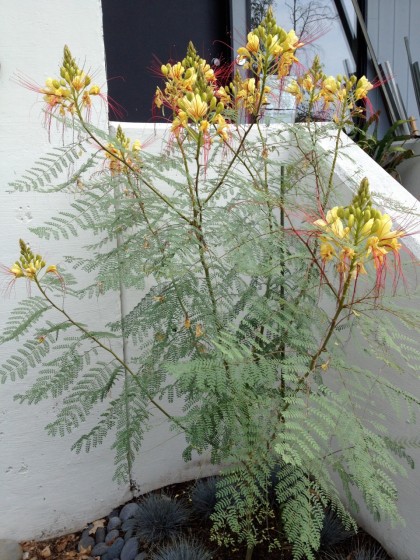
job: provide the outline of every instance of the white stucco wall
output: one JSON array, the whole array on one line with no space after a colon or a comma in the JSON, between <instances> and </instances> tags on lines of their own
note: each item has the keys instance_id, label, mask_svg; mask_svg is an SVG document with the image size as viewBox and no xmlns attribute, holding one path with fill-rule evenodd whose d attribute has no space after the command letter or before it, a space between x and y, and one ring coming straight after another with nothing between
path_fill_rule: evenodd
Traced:
<instances>
[{"instance_id":1,"label":"white stucco wall","mask_svg":"<svg viewBox=\"0 0 420 560\"><path fill-rule=\"evenodd\" d=\"M53 146L62 146L61 131L52 126L50 143L47 131L42 128L43 119L41 97L17 84L15 80L18 73L42 85L47 77L58 74L64 44L68 44L74 55L87 63L95 72L99 84L105 84L105 69L100 0L73 0L64 6L50 0L21 0L21 2L1 2L0 31L0 228L1 241L0 264L10 266L18 256L18 241L20 237L31 242L38 251L45 250L46 244L29 233L28 228L42 223L49 214L68 206L68 196L43 196L23 193L8 194L8 182L18 177ZM76 455L70 451L70 439L49 438L43 428L52 418L53 401L35 407L19 406L12 397L34 379L35 373L17 384L9 383L0 387L0 537L21 539L45 536L53 532L63 532L79 528L87 521L104 514L128 495L127 487L119 487L112 482L114 467L111 452L105 447L98 449L96 453ZM117 318L119 313L119 298L115 295L103 301L91 300L75 311L97 318L98 323ZM0 296L0 332L9 313L26 291L24 284L17 284L8 296ZM68 244L48 244L47 253L50 262L60 262L64 251L71 253L81 239ZM107 126L106 110L95 115L102 126ZM10 346L0 347L0 362L11 352Z\"/></svg>"},{"instance_id":2,"label":"white stucco wall","mask_svg":"<svg viewBox=\"0 0 420 560\"><path fill-rule=\"evenodd\" d=\"M28 227L41 224L51 214L68 205L69 197L7 193L7 183L17 177L50 148L47 132L41 128L41 105L35 102L34 93L21 88L12 79L17 71L41 83L59 67L63 44L67 43L75 54L97 71L97 81L102 84L105 79L100 0L74 0L66 5L65 15L52 0L23 0L18 4L8 3L2 6L0 25L0 232L2 242L0 263L10 265L17 257L17 240L21 237L34 243L34 247L42 249L44 243L28 233ZM51 401L33 408L13 403L13 394L22 391L35 378L36 372L27 379L15 384L9 383L0 388L0 538L37 538L79 529L87 522L108 513L111 508L129 498L128 486L119 487L112 482L114 453L106 444L87 454L75 455L69 450L74 438L48 438L43 428L51 418ZM186 466L180 457L181 439L171 434L157 416L155 429L147 435L142 452L134 465L133 476L143 492L177 480L185 480L208 474L209 468L205 461L196 461ZM359 521L391 551L397 560L417 560L420 547L420 533L417 514L420 497L420 468L400 483L401 512L406 521L406 528L391 529L371 522L367 514L361 514ZM414 207L418 203L386 173L375 165L356 145L350 144L339 159L336 177L346 189L355 186L361 177L368 176L373 190L399 199ZM116 294L104 300L92 300L76 312L95 319L99 324L118 317L120 312L120 297ZM0 330L19 298L26 295L24 287L17 287L8 298L0 298ZM150 149L160 149L161 128L137 125L128 127L130 137L155 137ZM59 262L63 252L71 253L77 243L83 244L84 239L70 242L64 250L62 243L49 242L47 252L51 262ZM410 249L420 257L420 240L418 235L406 240ZM417 380L409 379L405 388L419 395ZM53 131L51 140L56 146L62 143L61 133ZM7 357L10 347L0 347L0 362ZM415 433L415 426L402 426L403 434ZM105 112L99 115L100 124L107 125ZM130 305L129 295L123 297L123 304ZM332 146L326 139L325 150L331 150ZM390 425L395 426L395 418L390 418Z\"/></svg>"}]
</instances>

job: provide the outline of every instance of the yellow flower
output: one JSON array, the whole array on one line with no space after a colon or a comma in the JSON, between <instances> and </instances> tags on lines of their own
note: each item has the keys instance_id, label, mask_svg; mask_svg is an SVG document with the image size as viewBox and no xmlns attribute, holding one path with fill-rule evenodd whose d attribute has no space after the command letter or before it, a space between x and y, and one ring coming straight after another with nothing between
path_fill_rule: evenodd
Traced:
<instances>
[{"instance_id":1,"label":"yellow flower","mask_svg":"<svg viewBox=\"0 0 420 560\"><path fill-rule=\"evenodd\" d=\"M80 75L78 75L73 78L72 83L73 87L77 90L75 91L79 91L82 89L86 86L86 82L87 76L83 73Z\"/></svg>"},{"instance_id":2,"label":"yellow flower","mask_svg":"<svg viewBox=\"0 0 420 560\"><path fill-rule=\"evenodd\" d=\"M139 140L135 140L133 143L132 147L132 151L135 152L137 152L141 150L141 144Z\"/></svg>"},{"instance_id":3,"label":"yellow flower","mask_svg":"<svg viewBox=\"0 0 420 560\"><path fill-rule=\"evenodd\" d=\"M384 258L388 251L383 247L380 246L380 240L377 236L373 236L368 239L366 244L367 250L367 255L372 254L374 261L375 268L379 268L384 263Z\"/></svg>"},{"instance_id":4,"label":"yellow flower","mask_svg":"<svg viewBox=\"0 0 420 560\"><path fill-rule=\"evenodd\" d=\"M29 279L33 279L35 277L37 270L33 263L30 263L28 267L25 268L26 275Z\"/></svg>"},{"instance_id":5,"label":"yellow flower","mask_svg":"<svg viewBox=\"0 0 420 560\"><path fill-rule=\"evenodd\" d=\"M334 94L337 92L338 88L338 84L336 80L333 76L328 76L330 77L325 78L322 85L324 91L330 94Z\"/></svg>"},{"instance_id":6,"label":"yellow flower","mask_svg":"<svg viewBox=\"0 0 420 560\"><path fill-rule=\"evenodd\" d=\"M189 117L196 121L202 118L207 114L208 110L208 106L206 102L202 100L199 94L195 94L190 101L186 95L182 101L182 108Z\"/></svg>"},{"instance_id":7,"label":"yellow flower","mask_svg":"<svg viewBox=\"0 0 420 560\"><path fill-rule=\"evenodd\" d=\"M216 131L218 135L219 135L221 140L226 142L228 139L228 126L223 116L219 114L214 118L213 122L218 125L217 126L217 130Z\"/></svg>"},{"instance_id":8,"label":"yellow flower","mask_svg":"<svg viewBox=\"0 0 420 560\"><path fill-rule=\"evenodd\" d=\"M355 250L349 247L344 247L341 252L340 259L344 261L348 261L352 260L355 254Z\"/></svg>"},{"instance_id":9,"label":"yellow flower","mask_svg":"<svg viewBox=\"0 0 420 560\"><path fill-rule=\"evenodd\" d=\"M314 83L311 75L306 75L302 80L302 86L307 92L311 92L312 91L314 87Z\"/></svg>"},{"instance_id":10,"label":"yellow flower","mask_svg":"<svg viewBox=\"0 0 420 560\"><path fill-rule=\"evenodd\" d=\"M169 64L168 74L167 74L170 79L175 80L181 80L182 77L185 70L186 69L182 66L181 62L177 62L175 65L171 66Z\"/></svg>"},{"instance_id":11,"label":"yellow flower","mask_svg":"<svg viewBox=\"0 0 420 560\"><path fill-rule=\"evenodd\" d=\"M209 122L206 120L202 120L200 124L200 131L204 133L208 132L209 126Z\"/></svg>"},{"instance_id":12,"label":"yellow flower","mask_svg":"<svg viewBox=\"0 0 420 560\"><path fill-rule=\"evenodd\" d=\"M338 207L335 207L327 212L325 220L321 219L316 220L313 224L323 229L327 232L331 232L335 236L342 239L348 236L350 230L349 226L344 228L342 220L338 217L337 213Z\"/></svg>"},{"instance_id":13,"label":"yellow flower","mask_svg":"<svg viewBox=\"0 0 420 560\"><path fill-rule=\"evenodd\" d=\"M231 100L229 95L226 91L224 87L220 87L217 91L216 94L219 99L222 103L226 105L230 103Z\"/></svg>"},{"instance_id":14,"label":"yellow flower","mask_svg":"<svg viewBox=\"0 0 420 560\"><path fill-rule=\"evenodd\" d=\"M321 244L320 249L320 254L323 261L327 261L332 260L335 255L335 250L332 244L328 242L325 242Z\"/></svg>"},{"instance_id":15,"label":"yellow flower","mask_svg":"<svg viewBox=\"0 0 420 560\"><path fill-rule=\"evenodd\" d=\"M372 226L373 226L375 220L372 218L365 223L360 232L360 235L364 237L370 234L372 230Z\"/></svg>"},{"instance_id":16,"label":"yellow flower","mask_svg":"<svg viewBox=\"0 0 420 560\"><path fill-rule=\"evenodd\" d=\"M55 273L53 274L57 273L57 269L56 265L51 265L49 266L48 266L45 272L46 273Z\"/></svg>"},{"instance_id":17,"label":"yellow flower","mask_svg":"<svg viewBox=\"0 0 420 560\"><path fill-rule=\"evenodd\" d=\"M367 93L372 89L373 89L373 85L369 82L365 76L362 76L358 81L356 85L356 89L354 95L356 100L358 100L363 99L367 97Z\"/></svg>"},{"instance_id":18,"label":"yellow flower","mask_svg":"<svg viewBox=\"0 0 420 560\"><path fill-rule=\"evenodd\" d=\"M278 35L275 35L269 43L268 46L268 54L274 57L278 57L283 51L284 50L282 46L278 41Z\"/></svg>"},{"instance_id":19,"label":"yellow flower","mask_svg":"<svg viewBox=\"0 0 420 560\"><path fill-rule=\"evenodd\" d=\"M286 76L289 75L291 66L294 62L298 62L298 59L294 56L293 51L288 51L290 52L284 52L280 58L278 70L278 76L281 78Z\"/></svg>"},{"instance_id":20,"label":"yellow flower","mask_svg":"<svg viewBox=\"0 0 420 560\"><path fill-rule=\"evenodd\" d=\"M20 278L24 276L24 273L22 269L18 264L15 264L11 266L9 270L16 278Z\"/></svg>"},{"instance_id":21,"label":"yellow flower","mask_svg":"<svg viewBox=\"0 0 420 560\"><path fill-rule=\"evenodd\" d=\"M158 86L155 93L154 102L156 106L156 107L160 109L163 104L163 94L160 88Z\"/></svg>"},{"instance_id":22,"label":"yellow flower","mask_svg":"<svg viewBox=\"0 0 420 560\"><path fill-rule=\"evenodd\" d=\"M259 37L253 33L251 32L250 32L247 37L248 41L246 47L246 48L250 53L253 52L258 52L259 48Z\"/></svg>"},{"instance_id":23,"label":"yellow flower","mask_svg":"<svg viewBox=\"0 0 420 560\"><path fill-rule=\"evenodd\" d=\"M283 48L285 51L288 50L293 50L293 51L302 46L303 46L303 43L300 43L298 38L294 30L292 28L287 34L286 38L283 42Z\"/></svg>"}]
</instances>

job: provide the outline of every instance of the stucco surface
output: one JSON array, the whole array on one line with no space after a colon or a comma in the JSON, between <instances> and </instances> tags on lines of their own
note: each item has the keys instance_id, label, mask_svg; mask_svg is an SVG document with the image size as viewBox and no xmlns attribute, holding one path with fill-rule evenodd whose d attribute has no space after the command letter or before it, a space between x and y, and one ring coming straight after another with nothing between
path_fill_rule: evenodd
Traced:
<instances>
[{"instance_id":1,"label":"stucco surface","mask_svg":"<svg viewBox=\"0 0 420 560\"><path fill-rule=\"evenodd\" d=\"M24 0L18 3L2 2L0 24L0 220L1 241L0 264L10 266L18 257L18 241L20 237L31 243L34 249L45 252L50 262L60 263L65 253L76 252L83 239L79 239L67 244L47 244L28 232L29 227L40 225L51 213L67 208L71 197L17 193L10 194L8 185L54 146L63 145L62 129L52 126L50 133L42 126L43 120L41 96L17 84L20 76L42 85L47 77L58 74L64 44L68 44L74 55L82 61L87 60L99 84L105 84L105 69L100 0L73 0L62 7L50 0ZM128 494L127 488L117 486L112 480L114 469L108 447L99 448L95 453L76 455L70 451L71 439L49 438L43 428L52 418L57 402L51 401L32 407L15 403L13 397L35 379L36 372L32 372L26 380L0 386L0 537L21 539L40 537L81 527L87 521L106 513L114 505L124 500ZM119 298L114 295L103 301L92 300L74 311L77 317L94 317L98 325L119 316ZM1 278L2 294L0 298L0 332L9 313L19 300L27 294L23 282L4 295L3 291L7 284L7 278ZM13 349L8 345L0 348L0 362L7 358ZM107 127L107 113L103 110L94 115L103 126Z\"/></svg>"}]
</instances>

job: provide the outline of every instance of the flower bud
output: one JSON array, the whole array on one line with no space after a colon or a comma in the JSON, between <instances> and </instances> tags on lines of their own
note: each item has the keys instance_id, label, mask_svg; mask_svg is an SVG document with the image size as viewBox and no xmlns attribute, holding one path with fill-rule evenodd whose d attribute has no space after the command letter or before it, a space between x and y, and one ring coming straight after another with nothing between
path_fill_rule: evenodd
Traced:
<instances>
[{"instance_id":1,"label":"flower bud","mask_svg":"<svg viewBox=\"0 0 420 560\"><path fill-rule=\"evenodd\" d=\"M371 233L375 233L379 229L381 222L380 220L376 218L373 223L371 229Z\"/></svg>"},{"instance_id":2,"label":"flower bud","mask_svg":"<svg viewBox=\"0 0 420 560\"><path fill-rule=\"evenodd\" d=\"M350 214L348 217L348 226L350 229L352 228L354 224L355 218L354 214Z\"/></svg>"}]
</instances>

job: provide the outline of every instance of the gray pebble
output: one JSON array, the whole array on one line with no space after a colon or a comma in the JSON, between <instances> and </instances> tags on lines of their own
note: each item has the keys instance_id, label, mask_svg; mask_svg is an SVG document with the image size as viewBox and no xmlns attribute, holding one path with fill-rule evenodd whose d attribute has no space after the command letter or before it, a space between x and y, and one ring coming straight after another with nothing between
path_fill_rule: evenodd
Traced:
<instances>
[{"instance_id":1,"label":"gray pebble","mask_svg":"<svg viewBox=\"0 0 420 560\"><path fill-rule=\"evenodd\" d=\"M109 532L120 527L121 525L121 519L118 517L114 516L109 519L107 527L107 531Z\"/></svg>"},{"instance_id":2,"label":"gray pebble","mask_svg":"<svg viewBox=\"0 0 420 560\"><path fill-rule=\"evenodd\" d=\"M119 536L119 530L117 529L113 529L106 535L105 539L105 543L109 545L109 544L114 542Z\"/></svg>"},{"instance_id":3,"label":"gray pebble","mask_svg":"<svg viewBox=\"0 0 420 560\"><path fill-rule=\"evenodd\" d=\"M124 545L124 540L121 538L117 538L113 544L108 548L107 556L108 557L103 559L106 560L113 560L114 558L118 558Z\"/></svg>"},{"instance_id":4,"label":"gray pebble","mask_svg":"<svg viewBox=\"0 0 420 560\"><path fill-rule=\"evenodd\" d=\"M22 560L22 550L18 542L6 539L0 539L0 560Z\"/></svg>"},{"instance_id":5,"label":"gray pebble","mask_svg":"<svg viewBox=\"0 0 420 560\"><path fill-rule=\"evenodd\" d=\"M81 539L79 540L81 540L90 536L89 531L90 531L90 527L89 526L85 529L84 529L81 535Z\"/></svg>"},{"instance_id":6,"label":"gray pebble","mask_svg":"<svg viewBox=\"0 0 420 560\"><path fill-rule=\"evenodd\" d=\"M119 508L116 508L111 511L111 512L108 516L108 518L117 517L119 516Z\"/></svg>"},{"instance_id":7,"label":"gray pebble","mask_svg":"<svg viewBox=\"0 0 420 560\"><path fill-rule=\"evenodd\" d=\"M105 527L98 527L95 534L95 539L96 543L100 543L105 541L106 531Z\"/></svg>"},{"instance_id":8,"label":"gray pebble","mask_svg":"<svg viewBox=\"0 0 420 560\"><path fill-rule=\"evenodd\" d=\"M84 550L91 549L95 546L95 542L94 538L89 535L83 534L86 532L83 532L82 536L78 544L78 552L81 552L82 547Z\"/></svg>"},{"instance_id":9,"label":"gray pebble","mask_svg":"<svg viewBox=\"0 0 420 560\"><path fill-rule=\"evenodd\" d=\"M146 552L142 552L140 553L136 556L134 560L146 560L147 558L147 556Z\"/></svg>"},{"instance_id":10,"label":"gray pebble","mask_svg":"<svg viewBox=\"0 0 420 560\"><path fill-rule=\"evenodd\" d=\"M119 516L122 521L123 522L130 518L134 517L137 512L139 508L138 504L137 504L133 502L125 505L122 509Z\"/></svg>"},{"instance_id":11,"label":"gray pebble","mask_svg":"<svg viewBox=\"0 0 420 560\"><path fill-rule=\"evenodd\" d=\"M124 521L124 523L122 525L122 529L124 532L132 529L133 527L133 518L131 518Z\"/></svg>"},{"instance_id":12,"label":"gray pebble","mask_svg":"<svg viewBox=\"0 0 420 560\"><path fill-rule=\"evenodd\" d=\"M105 543L97 543L91 552L92 556L101 556L108 552L109 548Z\"/></svg>"},{"instance_id":13,"label":"gray pebble","mask_svg":"<svg viewBox=\"0 0 420 560\"><path fill-rule=\"evenodd\" d=\"M120 559L123 560L134 560L138 552L138 543L137 538L133 537L130 537L125 543L123 548L121 552Z\"/></svg>"}]
</instances>

